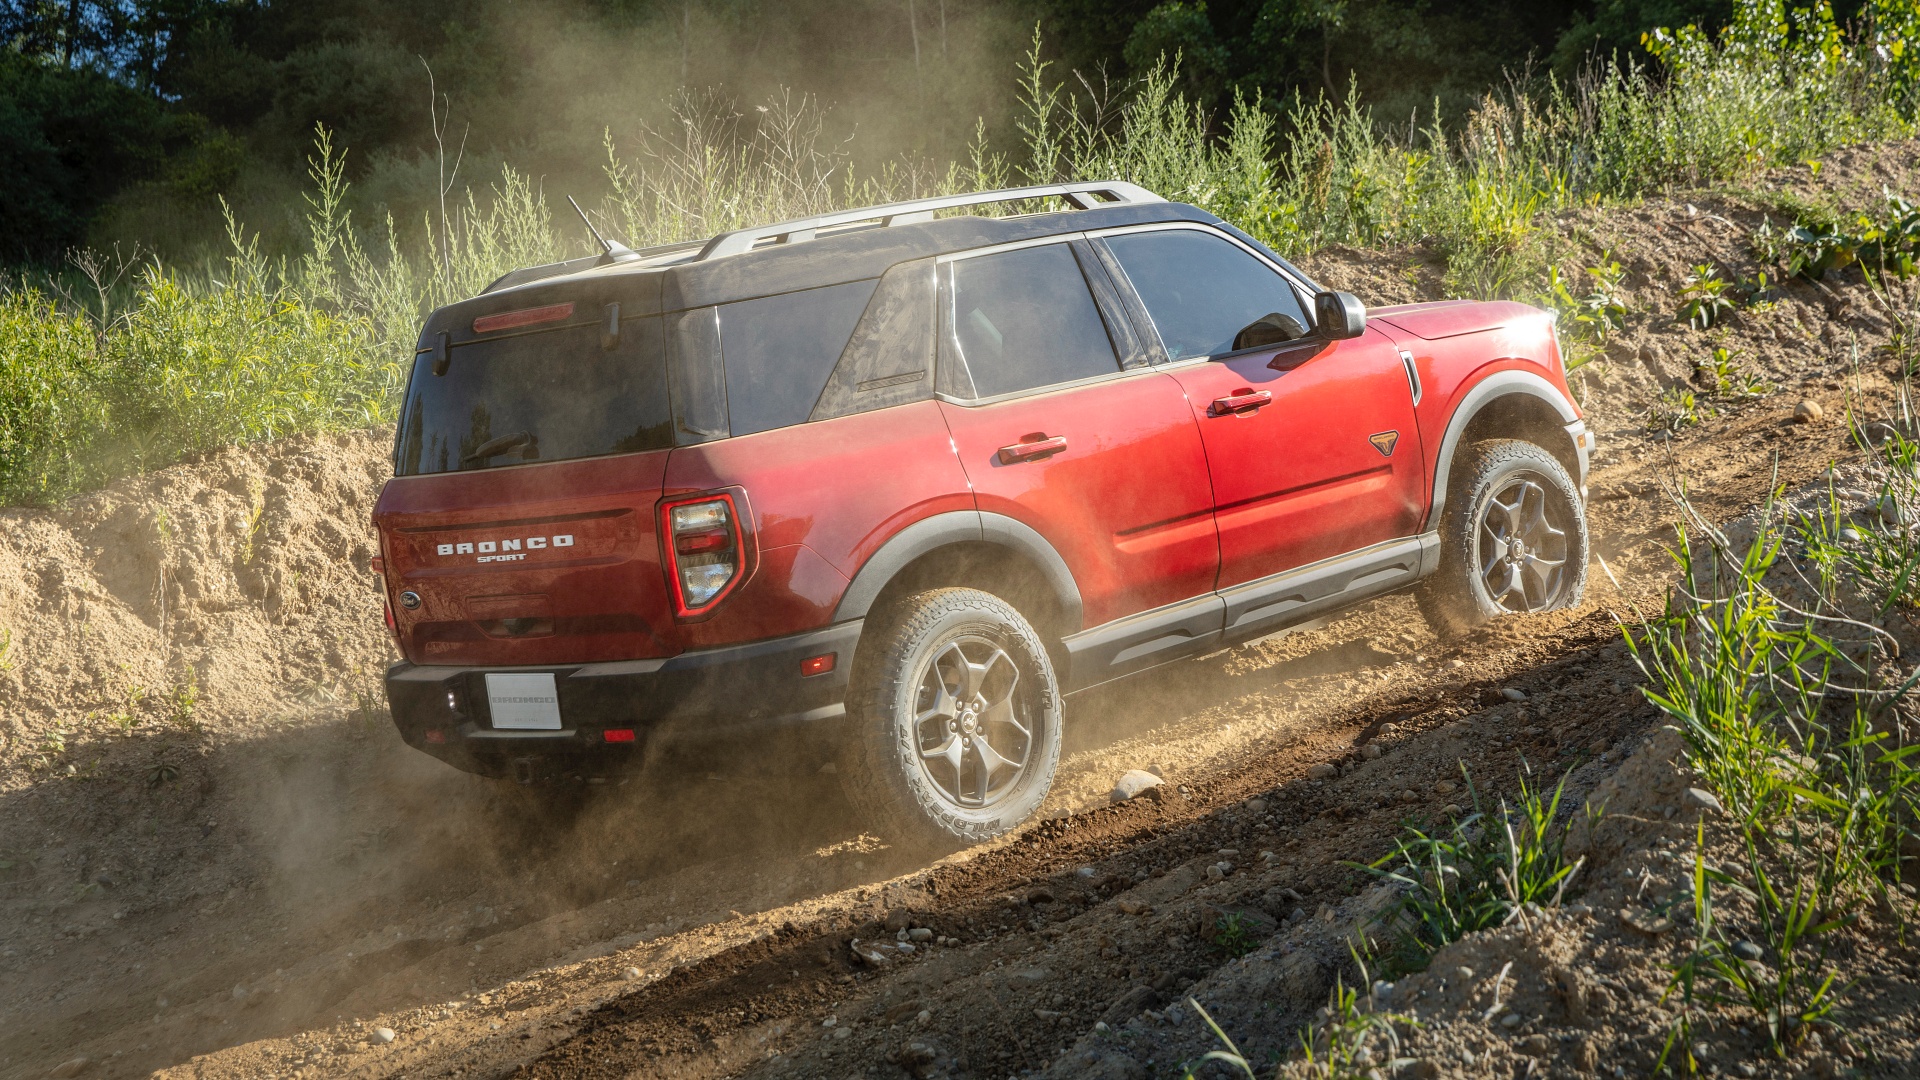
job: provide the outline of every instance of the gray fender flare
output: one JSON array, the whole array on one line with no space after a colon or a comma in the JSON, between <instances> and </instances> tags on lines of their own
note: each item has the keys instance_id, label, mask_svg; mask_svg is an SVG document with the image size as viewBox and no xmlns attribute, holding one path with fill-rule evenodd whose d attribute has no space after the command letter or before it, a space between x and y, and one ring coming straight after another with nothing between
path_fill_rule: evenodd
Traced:
<instances>
[{"instance_id":1,"label":"gray fender flare","mask_svg":"<svg viewBox=\"0 0 1920 1080\"><path fill-rule=\"evenodd\" d=\"M1464 432L1475 416L1499 398L1516 394L1538 398L1552 408L1566 427L1580 422L1580 418L1563 396L1542 376L1525 370L1503 370L1488 376L1475 384L1461 400L1449 420L1437 453L1429 509L1422 531L1436 529L1444 511L1450 480L1450 468ZM1574 477L1577 486L1585 481L1583 477Z\"/></svg>"},{"instance_id":2,"label":"gray fender flare","mask_svg":"<svg viewBox=\"0 0 1920 1080\"><path fill-rule=\"evenodd\" d=\"M1077 631L1083 618L1083 601L1072 574L1058 552L1036 530L1010 517L989 512L954 511L923 519L901 530L883 544L857 571L834 611L833 620L839 622L866 617L882 590L900 571L925 554L953 543L989 543L1008 548L1022 555L1037 567L1058 601L1067 626Z\"/></svg>"}]
</instances>

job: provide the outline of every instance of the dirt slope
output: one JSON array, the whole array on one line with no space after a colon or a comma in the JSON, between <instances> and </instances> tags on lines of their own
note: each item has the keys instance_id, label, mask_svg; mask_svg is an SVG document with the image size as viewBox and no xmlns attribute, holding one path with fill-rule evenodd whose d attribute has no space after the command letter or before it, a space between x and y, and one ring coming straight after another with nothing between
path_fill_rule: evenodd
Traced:
<instances>
[{"instance_id":1,"label":"dirt slope","mask_svg":"<svg viewBox=\"0 0 1920 1080\"><path fill-rule=\"evenodd\" d=\"M1754 196L1700 194L1622 212L1584 211L1559 223L1568 265L1591 265L1604 249L1627 265L1631 325L1581 387L1602 447L1592 498L1596 547L1628 594L1597 573L1582 611L1503 623L1466 642L1436 642L1404 596L1377 601L1327 627L1181 664L1070 704L1068 756L1044 822L1011 839L927 866L855 825L831 777L794 776L747 748L720 761L662 761L651 775L593 793L573 816L555 820L404 748L368 695L390 654L366 566L368 509L384 472L384 435L294 440L160 472L51 512L0 512L0 631L13 633L0 694L0 1076L38 1077L84 1057L78 1075L131 1076L177 1064L180 1076L648 1075L1102 1075L1080 1042L1217 977L1223 959L1192 930L1210 904L1302 919L1281 935L1335 930L1364 893L1345 861L1379 855L1405 814L1440 812L1464 758L1488 786L1510 784L1521 762L1579 765L1577 784L1593 786L1651 730L1608 610L1657 597L1668 572L1660 476L1687 478L1709 515L1731 520L1762 498L1773 478L1801 484L1850 454L1841 416L1889 412L1895 387L1873 351L1890 327L1855 288L1788 285L1771 310L1743 312L1707 335L1672 325L1673 289L1692 262L1751 275L1744 235L1765 210ZM1643 434L1642 411L1717 343L1779 389L1666 440ZM1849 205L1870 206L1882 184L1914 190L1911 145L1855 152L1774 179ZM1308 269L1377 303L1429 297L1439 286L1422 253L1328 252ZM1169 777L1167 798L1105 808L1104 794L1122 770L1152 765ZM903 923L933 931L908 960L856 967L850 939L894 941ZM1160 1075L1194 1046L1188 1032L1159 1051L1113 1058L1111 1076ZM1825 405L1821 423L1789 421L1802 397ZM1488 694L1511 685L1534 697L1494 706ZM1276 1021L1262 1049L1283 1049L1293 1029ZM1350 764L1347 774L1310 780L1310 765ZM1325 979L1325 966L1295 971L1301 988Z\"/></svg>"}]
</instances>

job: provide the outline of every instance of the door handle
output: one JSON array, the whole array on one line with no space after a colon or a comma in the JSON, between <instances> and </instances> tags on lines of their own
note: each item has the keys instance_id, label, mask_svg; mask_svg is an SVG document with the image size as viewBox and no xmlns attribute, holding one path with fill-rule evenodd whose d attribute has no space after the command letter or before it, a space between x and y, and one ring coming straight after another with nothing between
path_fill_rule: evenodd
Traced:
<instances>
[{"instance_id":1,"label":"door handle","mask_svg":"<svg viewBox=\"0 0 1920 1080\"><path fill-rule=\"evenodd\" d=\"M1042 458L1065 450L1068 445L1066 437L1049 437L1042 433L1031 433L1015 444L998 448L998 460L1003 464L1010 464Z\"/></svg>"},{"instance_id":2,"label":"door handle","mask_svg":"<svg viewBox=\"0 0 1920 1080\"><path fill-rule=\"evenodd\" d=\"M1211 404L1210 410L1215 416L1233 414L1254 410L1271 403L1273 394L1268 390L1253 391L1249 388L1242 388L1232 394L1215 399Z\"/></svg>"}]
</instances>

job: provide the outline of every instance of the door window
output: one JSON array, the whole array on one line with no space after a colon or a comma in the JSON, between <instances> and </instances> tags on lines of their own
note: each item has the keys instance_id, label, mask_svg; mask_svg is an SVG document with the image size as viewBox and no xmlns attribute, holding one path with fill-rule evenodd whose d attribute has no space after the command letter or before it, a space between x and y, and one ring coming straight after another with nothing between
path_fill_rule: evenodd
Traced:
<instances>
[{"instance_id":1,"label":"door window","mask_svg":"<svg viewBox=\"0 0 1920 1080\"><path fill-rule=\"evenodd\" d=\"M1050 244L959 260L951 264L951 337L971 377L974 397L991 397L1114 373L1119 369L1116 354L1074 254L1065 244Z\"/></svg>"},{"instance_id":2,"label":"door window","mask_svg":"<svg viewBox=\"0 0 1920 1080\"><path fill-rule=\"evenodd\" d=\"M1105 241L1148 310L1170 361L1234 352L1237 338L1244 346L1271 344L1304 334L1311 324L1298 296L1287 280L1247 251L1218 235L1193 229L1167 229L1107 236Z\"/></svg>"}]
</instances>

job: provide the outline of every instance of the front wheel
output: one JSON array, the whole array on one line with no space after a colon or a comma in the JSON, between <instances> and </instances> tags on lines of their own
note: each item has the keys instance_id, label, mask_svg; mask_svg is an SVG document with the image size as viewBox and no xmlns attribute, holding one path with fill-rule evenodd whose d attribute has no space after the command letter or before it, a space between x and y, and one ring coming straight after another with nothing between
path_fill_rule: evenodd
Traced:
<instances>
[{"instance_id":1,"label":"front wheel","mask_svg":"<svg viewBox=\"0 0 1920 1080\"><path fill-rule=\"evenodd\" d=\"M852 718L858 729L842 779L850 799L886 840L943 849L982 841L1011 830L1036 812L1051 786L1060 752L1062 710L1057 682L1045 648L1028 622L1007 602L978 590L951 588L907 596L870 630L871 639L862 643L851 690Z\"/></svg>"},{"instance_id":2,"label":"front wheel","mask_svg":"<svg viewBox=\"0 0 1920 1080\"><path fill-rule=\"evenodd\" d=\"M1584 506L1571 478L1553 455L1533 444L1517 440L1490 440L1469 446L1459 459L1441 526L1439 567L1416 594L1421 609L1437 633L1455 636L1500 615L1555 610L1577 606L1583 594L1587 571L1589 541Z\"/></svg>"}]
</instances>

